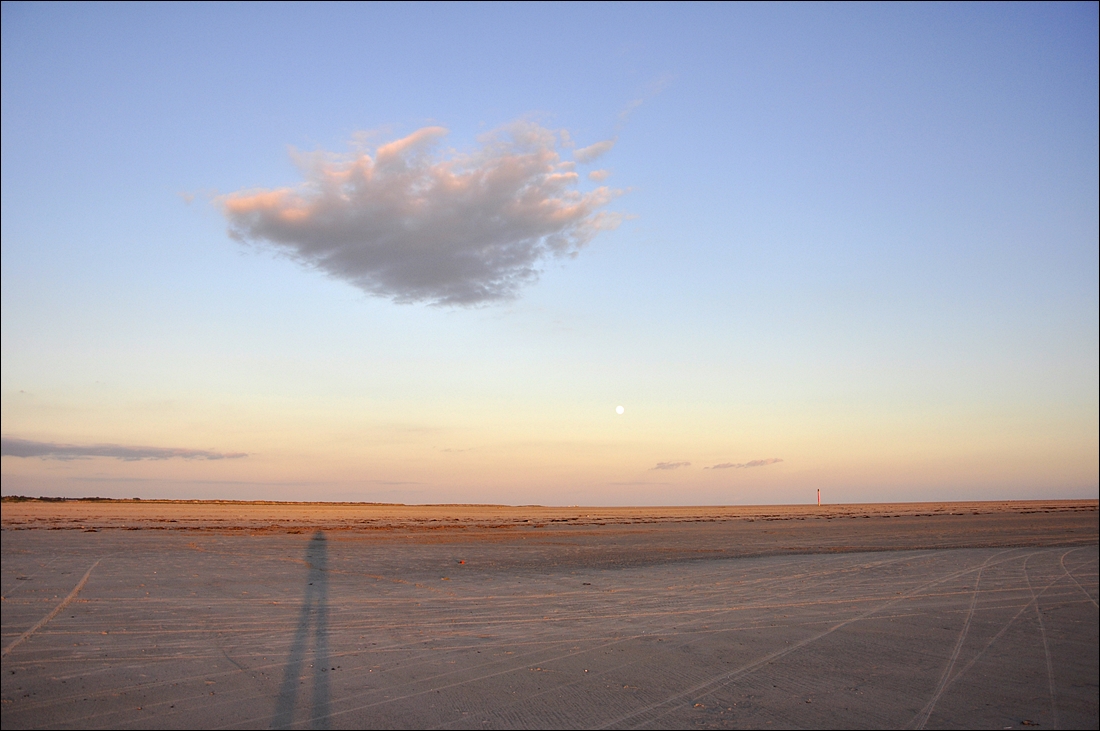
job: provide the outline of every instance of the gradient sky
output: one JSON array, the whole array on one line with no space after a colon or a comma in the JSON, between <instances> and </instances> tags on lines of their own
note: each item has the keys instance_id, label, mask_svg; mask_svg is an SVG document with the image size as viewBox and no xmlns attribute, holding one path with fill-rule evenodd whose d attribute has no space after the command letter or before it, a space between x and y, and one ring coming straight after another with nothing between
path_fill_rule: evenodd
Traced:
<instances>
[{"instance_id":1,"label":"gradient sky","mask_svg":"<svg viewBox=\"0 0 1100 731\"><path fill-rule=\"evenodd\" d=\"M820 487L827 502L1098 497L1098 135L1098 13L1097 4L863 5L3 5L2 21L2 493L77 496L574 504L731 504L811 502Z\"/></svg>"}]
</instances>

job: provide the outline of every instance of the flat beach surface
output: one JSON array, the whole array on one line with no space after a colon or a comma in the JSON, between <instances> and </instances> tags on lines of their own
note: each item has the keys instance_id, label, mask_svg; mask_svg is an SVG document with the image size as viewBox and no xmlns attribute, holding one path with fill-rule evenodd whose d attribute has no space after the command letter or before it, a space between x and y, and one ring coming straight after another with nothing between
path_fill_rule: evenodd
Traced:
<instances>
[{"instance_id":1,"label":"flat beach surface","mask_svg":"<svg viewBox=\"0 0 1100 731\"><path fill-rule=\"evenodd\" d=\"M1098 721L1098 504L1096 500L768 507L578 508L120 501L4 502L2 508L2 719L4 728L134 727L274 728L680 728L717 727L1096 728Z\"/></svg>"}]
</instances>

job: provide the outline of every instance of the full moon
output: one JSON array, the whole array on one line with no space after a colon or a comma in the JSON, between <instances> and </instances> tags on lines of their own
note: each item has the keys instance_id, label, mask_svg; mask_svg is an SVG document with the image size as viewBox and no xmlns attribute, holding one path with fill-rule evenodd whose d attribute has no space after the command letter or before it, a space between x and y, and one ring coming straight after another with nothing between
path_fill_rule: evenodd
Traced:
<instances>
[{"instance_id":1,"label":"full moon","mask_svg":"<svg viewBox=\"0 0 1100 731\"><path fill-rule=\"evenodd\" d=\"M620 405L616 407L616 413L620 415L624 413L624 407Z\"/></svg>"}]
</instances>

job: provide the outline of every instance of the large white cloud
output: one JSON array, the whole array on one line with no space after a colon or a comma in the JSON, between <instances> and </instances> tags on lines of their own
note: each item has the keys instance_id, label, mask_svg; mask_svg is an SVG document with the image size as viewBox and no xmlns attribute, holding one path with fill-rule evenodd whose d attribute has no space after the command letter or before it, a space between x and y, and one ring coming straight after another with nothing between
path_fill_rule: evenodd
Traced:
<instances>
[{"instance_id":1,"label":"large white cloud","mask_svg":"<svg viewBox=\"0 0 1100 731\"><path fill-rule=\"evenodd\" d=\"M297 187L234 192L217 199L236 239L266 245L373 294L403 302L466 305L514 297L521 286L536 280L541 262L548 257L574 255L601 230L615 228L620 217L602 209L617 193L606 186L581 193L573 162L560 160L554 133L533 123L518 123L480 139L480 148L472 152L437 152L439 141L448 130L431 126L373 150L341 156L318 153L303 160L305 180Z\"/></svg>"}]
</instances>

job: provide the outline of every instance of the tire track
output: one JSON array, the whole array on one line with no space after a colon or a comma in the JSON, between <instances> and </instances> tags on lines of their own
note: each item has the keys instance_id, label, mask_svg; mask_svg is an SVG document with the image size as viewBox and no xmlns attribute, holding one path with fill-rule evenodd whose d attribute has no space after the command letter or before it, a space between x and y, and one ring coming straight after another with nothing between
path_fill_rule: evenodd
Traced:
<instances>
[{"instance_id":1,"label":"tire track","mask_svg":"<svg viewBox=\"0 0 1100 731\"><path fill-rule=\"evenodd\" d=\"M1073 581L1076 585L1086 596L1093 605L1100 608L1100 605L1094 597L1086 590L1072 573L1065 567L1065 557L1074 551L1068 551L1061 556L1060 561L1061 568Z\"/></svg>"},{"instance_id":2,"label":"tire track","mask_svg":"<svg viewBox=\"0 0 1100 731\"><path fill-rule=\"evenodd\" d=\"M969 671L984 655L1011 627L1021 616L1035 605L1038 598L1043 596L1049 589L1060 581L1063 577L1056 577L1044 586L1032 599L1022 606L1018 610L985 645L968 663L951 678L944 687L944 691L966 675ZM929 710L929 716L934 709L934 707Z\"/></svg>"},{"instance_id":3,"label":"tire track","mask_svg":"<svg viewBox=\"0 0 1100 731\"><path fill-rule=\"evenodd\" d=\"M1034 607L1039 626L1045 657L1052 714L1054 727L1059 728L1057 701L1052 661L1046 629L1042 617L1042 613L1039 603L1039 597L1034 590L1027 567L1027 559L1022 567L1028 588L1032 595Z\"/></svg>"},{"instance_id":4,"label":"tire track","mask_svg":"<svg viewBox=\"0 0 1100 731\"><path fill-rule=\"evenodd\" d=\"M594 651L606 647L608 643L641 638L649 634L680 635L676 628L690 627L741 611L844 604L851 604L853 600L828 599L810 602L798 601L774 602L776 585L785 584L790 587L792 578L806 577L843 579L845 575L914 560L920 562L933 559L938 554L897 556L884 560L863 561L853 565L848 556L835 558L840 565L826 571L802 572L781 579L762 577L734 583L761 595L760 599L718 609L700 610L690 608L671 611L651 611L641 613L642 618L651 620L660 617L665 619L664 626L651 627L640 634L635 633L595 639L603 642L587 649ZM554 661L554 657L547 658L546 653L554 653L555 649L574 642L570 639L549 639L542 641L519 643L530 646L529 650L510 659L526 661L510 669L518 673L527 667L527 662L544 663ZM196 655L191 653L169 657L153 658L136 656L131 659L139 662L131 667L152 667L186 658L197 659L201 656L213 660L218 653L214 649ZM186 638L205 636L209 633L198 627L168 632L181 638L169 645L161 644L163 650L170 651L172 647L189 649L194 646ZM417 651L400 663L399 668L406 671L432 661L440 649L434 647ZM204 673L141 684L142 688L149 689L179 682L197 681L202 678L224 678L226 673ZM547 620L530 618L520 615L503 619L495 613L491 621L495 626L503 623L513 628L518 624L544 624ZM278 637L283 631L264 628L262 624L254 629L238 629L237 634L246 636L253 633ZM283 667L283 662L275 661L252 665L252 671L272 671ZM30 705L38 708L63 704L72 700L72 695ZM411 681L413 685L435 683L454 672L449 672ZM621 615L620 607L624 600L620 599L596 620ZM435 623L428 628L433 631L455 629L451 624ZM122 689L108 688L95 692L94 697L105 697ZM276 655L290 648L278 646L267 649L267 654ZM373 632L382 628L365 624L355 630ZM781 569L796 566L798 561L788 560L780 563ZM575 617L555 617L551 622L575 621ZM166 634L163 629L151 630L147 632L163 638ZM465 679L463 683L475 683L483 678L479 676ZM715 593L723 593L730 587L726 581ZM511 603L516 608L524 607L525 603L519 599ZM463 626L480 627L481 622L464 622ZM347 653L337 653L341 657L360 654L361 650ZM385 652L384 647L368 650L373 653ZM400 627L424 626L415 622ZM402 645L393 645L394 650L406 650ZM797 592L797 587L791 587L786 594ZM450 646L447 650L458 651L461 647ZM880 601L882 598L871 598L864 601ZM223 628L218 634L234 631ZM519 647L513 642L508 642L508 647ZM624 592L616 592L615 597L622 597ZM491 667L497 663L491 662L482 667ZM124 634L136 634L132 629ZM373 690L359 695L371 695Z\"/></svg>"},{"instance_id":5,"label":"tire track","mask_svg":"<svg viewBox=\"0 0 1100 731\"><path fill-rule=\"evenodd\" d=\"M898 556L883 560L875 560L853 566L840 556L834 558L843 565L823 572L805 572L781 578L762 577L752 580L754 590L762 594L775 585L787 585L786 595L796 593L799 588L791 586L793 578L812 577L819 580L825 575L830 575L835 579L847 574L908 561L926 561L935 559L939 554L922 552L918 555ZM464 671L456 670L413 681L412 685L419 685L423 687L404 694L370 702L351 708L345 708L332 712L333 717L424 695L436 691L451 689L528 669L530 664L526 663L495 672L423 689L424 684ZM684 614L705 614L689 621L688 626L713 621L717 618L734 612L757 609L853 604L853 599L827 599L809 602L775 602L773 597L714 610L692 610L681 612L644 612L645 617L663 616L676 618ZM543 665L564 659L602 650L627 642L658 634L677 635L677 626L683 626L683 621L671 624L616 638L598 645L590 645L583 650L535 660ZM847 624L884 609L901 599L897 599L844 622ZM911 590L902 598L950 579L954 575L930 582ZM549 689L537 695L559 691L574 684L569 684ZM572 639L549 643L553 645L575 645ZM987 563L1008 551L1017 549L1008 549L986 559ZM537 656L539 649L514 658ZM378 693L379 688L355 695L364 696ZM522 623L543 622L547 620L519 619ZM780 566L797 565L796 560L786 560ZM523 704L533 696L527 696L522 701L518 700L509 705ZM638 663L633 662L620 665L618 670ZM862 601L881 601L881 598L867 598ZM780 654L786 654L794 648L786 647ZM244 723L255 723L262 719L254 718ZM964 574L975 570L971 568L960 573ZM472 718L468 715L463 721L469 722ZM509 620L497 620L493 623L502 621L509 624ZM390 687L391 691L402 686ZM493 713L501 712L499 707ZM544 651L549 648L540 648Z\"/></svg>"},{"instance_id":6,"label":"tire track","mask_svg":"<svg viewBox=\"0 0 1100 731\"><path fill-rule=\"evenodd\" d=\"M874 608L836 624L824 631L761 657L736 669L711 678L694 686L628 714L614 718L594 728L604 729L626 723L660 708L672 704L665 712L636 724L630 728L638 728L646 724L655 722L701 694L708 694L783 657L795 652L849 625L869 617L894 605L915 597L924 590L987 567L998 557L1017 549L1007 549L991 556L978 567L960 570L926 583Z\"/></svg>"},{"instance_id":7,"label":"tire track","mask_svg":"<svg viewBox=\"0 0 1100 731\"><path fill-rule=\"evenodd\" d=\"M975 611L980 585L982 570L979 570L975 583L974 589L967 616L949 660L938 682L932 697L914 720L916 729L923 729L940 698L950 683L950 675L956 663L968 633Z\"/></svg>"},{"instance_id":8,"label":"tire track","mask_svg":"<svg viewBox=\"0 0 1100 731\"><path fill-rule=\"evenodd\" d=\"M531 663L524 663L493 672L439 685L433 684L440 680L468 670L455 670L411 681L409 685L421 686L406 693L331 712L327 719L337 716L483 681L511 673L521 672L528 669ZM674 632L675 626L669 625L626 635L621 635L597 645L590 644L585 649L567 652L552 657L538 656L554 647L577 644L573 639L552 640L528 652L509 659L533 658L534 663L546 664L600 650L656 634L669 634ZM702 612L705 616L695 618L688 624L696 624L738 611L754 608L766 608L775 603L764 600L715 610L686 610L682 612L644 612L643 617L675 617L685 614L696 614ZM882 560L877 560L855 566L847 563L823 573L833 576L914 559L911 555ZM542 624L546 622L574 621L575 617L559 617L551 620L521 617L501 619L498 615L492 620L493 624ZM792 576L779 579L765 577L754 580L766 586L753 588L759 590L777 584L790 584ZM378 688L345 697L341 700L346 701L357 696L362 697L378 693L382 689ZM826 600L809 604L849 604L852 600ZM260 722L263 718L255 717L247 721L234 722L227 727ZM795 574L795 577L810 576L820 579L823 572ZM806 602L789 602L775 606L806 606ZM436 650L432 648L416 655L430 658ZM787 560L780 566L797 565L796 560ZM515 601L516 607L526 607L525 601ZM386 690L400 690L402 686L392 686ZM837 556L836 562L844 562L845 557ZM620 612L609 612L609 616L617 616ZM494 663L486 663L481 667L491 667ZM787 593L793 593L798 589L790 588ZM401 666L407 669L411 666L406 663ZM932 555L919 557L927 559ZM306 719L312 722L320 719Z\"/></svg>"},{"instance_id":9,"label":"tire track","mask_svg":"<svg viewBox=\"0 0 1100 731\"><path fill-rule=\"evenodd\" d=\"M6 657L17 647L28 639L50 621L76 597L87 582L93 571L103 559L101 558L94 562L70 593L50 612L0 652L0 657Z\"/></svg>"}]
</instances>

